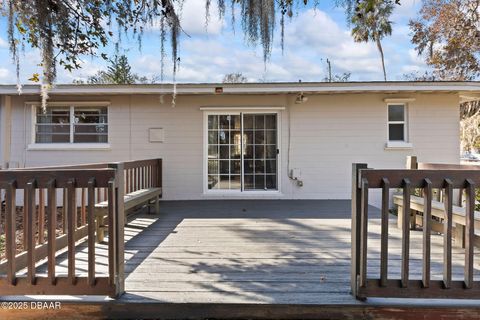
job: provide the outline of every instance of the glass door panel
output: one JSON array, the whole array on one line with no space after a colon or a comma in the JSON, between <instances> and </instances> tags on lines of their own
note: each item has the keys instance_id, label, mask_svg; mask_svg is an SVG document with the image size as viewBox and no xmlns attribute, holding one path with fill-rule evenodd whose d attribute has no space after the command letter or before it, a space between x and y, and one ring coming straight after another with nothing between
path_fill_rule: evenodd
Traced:
<instances>
[{"instance_id":1,"label":"glass door panel","mask_svg":"<svg viewBox=\"0 0 480 320\"><path fill-rule=\"evenodd\" d=\"M239 114L230 114L228 115L208 115L208 122L208 189L218 189L229 190L234 189L241 190L241 130L241 119Z\"/></svg>"},{"instance_id":2,"label":"glass door panel","mask_svg":"<svg viewBox=\"0 0 480 320\"><path fill-rule=\"evenodd\" d=\"M208 166L207 170L208 180L208 189L219 190L277 190L278 186L277 169L277 114L224 114L222 115L208 115Z\"/></svg>"},{"instance_id":3,"label":"glass door panel","mask_svg":"<svg viewBox=\"0 0 480 320\"><path fill-rule=\"evenodd\" d=\"M277 127L277 114L243 114L244 132L245 139L244 168L244 190L277 190Z\"/></svg>"}]
</instances>

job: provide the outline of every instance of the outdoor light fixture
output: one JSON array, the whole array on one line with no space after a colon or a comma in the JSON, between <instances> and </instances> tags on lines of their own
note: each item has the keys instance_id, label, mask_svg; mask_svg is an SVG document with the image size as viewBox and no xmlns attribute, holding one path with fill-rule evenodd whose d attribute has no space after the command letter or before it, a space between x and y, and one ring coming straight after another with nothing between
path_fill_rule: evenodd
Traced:
<instances>
[{"instance_id":1,"label":"outdoor light fixture","mask_svg":"<svg viewBox=\"0 0 480 320\"><path fill-rule=\"evenodd\" d=\"M305 97L303 93L304 92L300 92L297 96L295 102L297 104L301 104L307 101L308 101L308 97Z\"/></svg>"}]
</instances>

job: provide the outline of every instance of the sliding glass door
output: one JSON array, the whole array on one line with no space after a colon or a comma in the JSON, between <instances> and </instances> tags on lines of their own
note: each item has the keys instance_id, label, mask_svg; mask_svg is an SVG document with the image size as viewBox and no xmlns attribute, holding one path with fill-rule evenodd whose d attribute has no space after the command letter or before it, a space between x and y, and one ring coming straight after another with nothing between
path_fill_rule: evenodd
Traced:
<instances>
[{"instance_id":1,"label":"sliding glass door","mask_svg":"<svg viewBox=\"0 0 480 320\"><path fill-rule=\"evenodd\" d=\"M235 190L239 191L272 190L277 190L278 184L277 164L278 160L277 129L277 113L232 113L228 114L208 114L207 163L207 186L209 190Z\"/></svg>"}]
</instances>

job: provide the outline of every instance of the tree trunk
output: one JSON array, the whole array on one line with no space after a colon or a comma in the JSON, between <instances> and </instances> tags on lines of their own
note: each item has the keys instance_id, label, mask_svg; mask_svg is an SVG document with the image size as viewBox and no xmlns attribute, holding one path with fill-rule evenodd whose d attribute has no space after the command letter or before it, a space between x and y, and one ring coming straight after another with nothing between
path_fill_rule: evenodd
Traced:
<instances>
[{"instance_id":1,"label":"tree trunk","mask_svg":"<svg viewBox=\"0 0 480 320\"><path fill-rule=\"evenodd\" d=\"M385 65L383 49L381 44L380 39L377 39L376 41L377 47L380 53L382 65L383 73L384 77L384 81L387 81L387 79Z\"/></svg>"}]
</instances>

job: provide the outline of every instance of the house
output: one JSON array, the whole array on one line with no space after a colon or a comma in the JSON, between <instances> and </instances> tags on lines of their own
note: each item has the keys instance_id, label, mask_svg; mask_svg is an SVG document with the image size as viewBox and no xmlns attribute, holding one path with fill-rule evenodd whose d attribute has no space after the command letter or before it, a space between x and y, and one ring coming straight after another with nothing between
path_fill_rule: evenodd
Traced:
<instances>
[{"instance_id":1,"label":"house","mask_svg":"<svg viewBox=\"0 0 480 320\"><path fill-rule=\"evenodd\" d=\"M460 158L459 127L459 102L480 96L480 84L475 82L386 82L302 83L193 84L164 85L58 85L51 90L47 111L43 112L40 105L39 86L27 84L19 96L15 85L0 85L0 164L5 168L16 168L153 158L163 158L163 198L168 200L232 198L237 199L267 198L274 199L349 199L351 195L351 164L363 162L377 168L404 168L405 156L415 154L425 162L458 163ZM176 90L175 105L172 104L172 94Z\"/></svg>"}]
</instances>

